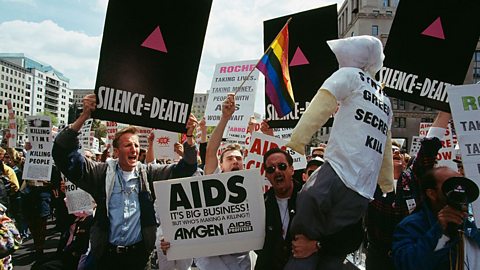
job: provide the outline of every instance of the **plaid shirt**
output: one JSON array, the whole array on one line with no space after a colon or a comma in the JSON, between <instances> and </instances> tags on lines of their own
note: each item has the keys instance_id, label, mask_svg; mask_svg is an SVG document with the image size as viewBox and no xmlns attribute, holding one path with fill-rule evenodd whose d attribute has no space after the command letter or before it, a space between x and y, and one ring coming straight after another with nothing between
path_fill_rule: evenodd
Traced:
<instances>
[{"instance_id":1,"label":"plaid shirt","mask_svg":"<svg viewBox=\"0 0 480 270\"><path fill-rule=\"evenodd\" d=\"M430 169L434 167L436 157L441 146L440 139L435 138L426 138L422 140L420 149L417 155L409 165L401 174L397 182L397 190L384 195L378 185L374 195L374 199L369 205L366 221L369 245L377 249L384 250L387 254L391 249L393 232L397 224L410 213L407 204L408 200L414 199L417 209L423 200L422 198L418 180Z\"/></svg>"}]
</instances>

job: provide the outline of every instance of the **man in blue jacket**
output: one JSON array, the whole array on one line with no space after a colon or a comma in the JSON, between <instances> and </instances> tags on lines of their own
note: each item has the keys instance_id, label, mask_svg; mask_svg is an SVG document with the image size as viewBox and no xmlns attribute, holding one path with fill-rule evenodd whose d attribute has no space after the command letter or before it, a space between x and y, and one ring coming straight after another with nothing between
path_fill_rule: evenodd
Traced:
<instances>
[{"instance_id":1,"label":"man in blue jacket","mask_svg":"<svg viewBox=\"0 0 480 270\"><path fill-rule=\"evenodd\" d=\"M171 178L191 176L197 169L196 159L197 153L192 134L197 120L191 115L187 123L187 140L184 145L184 156L178 164L166 165L149 164L145 165L138 161L140 150L136 127L129 127L117 132L113 141L113 150L118 159L112 159L105 162L96 162L86 158L77 151L79 147L78 133L84 122L89 118L96 105L96 95L87 95L83 100L83 112L76 121L57 135L52 152L56 164L68 179L82 189L91 194L97 204L94 222L90 232L91 254L98 269L144 269L150 254L154 247L157 225L153 204L153 181L162 180Z\"/></svg>"},{"instance_id":2,"label":"man in blue jacket","mask_svg":"<svg viewBox=\"0 0 480 270\"><path fill-rule=\"evenodd\" d=\"M422 191L425 198L423 206L413 214L405 218L396 228L393 235L393 258L396 269L420 269L424 270L435 269L479 269L480 265L475 265L475 258L479 256L480 249L480 234L474 223L468 217L466 204L475 200L478 196L478 188L474 182L462 176L457 172L447 167L437 167L426 173L420 182ZM451 199L450 192L456 192L464 197L463 207L456 207L447 197ZM465 268L456 268L461 265L465 265Z\"/></svg>"}]
</instances>

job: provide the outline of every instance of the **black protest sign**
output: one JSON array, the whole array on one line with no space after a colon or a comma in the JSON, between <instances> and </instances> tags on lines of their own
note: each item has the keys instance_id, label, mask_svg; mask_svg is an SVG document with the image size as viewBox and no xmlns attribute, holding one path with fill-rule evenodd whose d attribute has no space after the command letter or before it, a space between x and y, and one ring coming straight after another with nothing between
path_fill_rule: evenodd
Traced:
<instances>
[{"instance_id":1,"label":"black protest sign","mask_svg":"<svg viewBox=\"0 0 480 270\"><path fill-rule=\"evenodd\" d=\"M132 2L128 1L110 1L108 7L95 90L97 98L97 108L94 114L95 118L179 132L183 132L190 112L196 78L212 1L208 0L191 1L187 4L177 1L153 1L141 0Z\"/></svg>"},{"instance_id":2,"label":"black protest sign","mask_svg":"<svg viewBox=\"0 0 480 270\"><path fill-rule=\"evenodd\" d=\"M273 19L264 22L264 47L267 48L285 24L288 18L292 18L289 24L289 70L295 102L295 107L293 111L282 118L279 118L275 110L268 97L265 97L266 119L270 119L269 124L272 127L294 127L307 107L309 103L325 80L338 68L338 64L334 54L327 45L326 41L338 38L337 13L337 5L328 6Z\"/></svg>"},{"instance_id":3,"label":"black protest sign","mask_svg":"<svg viewBox=\"0 0 480 270\"><path fill-rule=\"evenodd\" d=\"M388 95L445 111L449 111L446 87L452 84L463 84L466 75L480 34L480 29L477 18L477 14L480 7L480 1L472 1L460 0L456 1L436 0L417 1L413 0L402 0L399 4L385 48L385 56L384 67L379 74L379 80L385 83L386 89Z\"/></svg>"}]
</instances>

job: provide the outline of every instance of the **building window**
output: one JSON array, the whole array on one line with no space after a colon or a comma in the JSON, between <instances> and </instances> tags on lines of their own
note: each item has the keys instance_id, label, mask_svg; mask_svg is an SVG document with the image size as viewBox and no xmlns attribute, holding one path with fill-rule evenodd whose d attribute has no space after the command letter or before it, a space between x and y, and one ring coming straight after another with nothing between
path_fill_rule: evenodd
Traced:
<instances>
[{"instance_id":1,"label":"building window","mask_svg":"<svg viewBox=\"0 0 480 270\"><path fill-rule=\"evenodd\" d=\"M379 32L379 30L378 25L372 25L372 36L378 36Z\"/></svg>"},{"instance_id":2,"label":"building window","mask_svg":"<svg viewBox=\"0 0 480 270\"><path fill-rule=\"evenodd\" d=\"M474 52L473 73L473 83L477 83L480 82L480 50L478 50Z\"/></svg>"},{"instance_id":3,"label":"building window","mask_svg":"<svg viewBox=\"0 0 480 270\"><path fill-rule=\"evenodd\" d=\"M401 99L392 98L391 102L392 104L392 109L397 110L405 110L405 101Z\"/></svg>"},{"instance_id":4,"label":"building window","mask_svg":"<svg viewBox=\"0 0 480 270\"><path fill-rule=\"evenodd\" d=\"M390 2L391 1L387 0L383 0L383 7L389 7L390 5L389 1Z\"/></svg>"},{"instance_id":5,"label":"building window","mask_svg":"<svg viewBox=\"0 0 480 270\"><path fill-rule=\"evenodd\" d=\"M393 127L396 128L406 128L406 118L404 117L395 117L394 120Z\"/></svg>"},{"instance_id":6,"label":"building window","mask_svg":"<svg viewBox=\"0 0 480 270\"><path fill-rule=\"evenodd\" d=\"M348 6L345 10L346 21L346 25L349 25L350 23L349 17L349 13Z\"/></svg>"},{"instance_id":7,"label":"building window","mask_svg":"<svg viewBox=\"0 0 480 270\"><path fill-rule=\"evenodd\" d=\"M421 118L421 122L424 123L433 123L434 119L432 118Z\"/></svg>"}]
</instances>

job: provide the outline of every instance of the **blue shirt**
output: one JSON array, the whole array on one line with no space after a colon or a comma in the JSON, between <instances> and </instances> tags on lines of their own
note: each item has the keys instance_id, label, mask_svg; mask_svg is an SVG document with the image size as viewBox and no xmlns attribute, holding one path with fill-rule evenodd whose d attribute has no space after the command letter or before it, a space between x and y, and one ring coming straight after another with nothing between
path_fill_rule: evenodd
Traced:
<instances>
[{"instance_id":1,"label":"blue shirt","mask_svg":"<svg viewBox=\"0 0 480 270\"><path fill-rule=\"evenodd\" d=\"M399 223L396 228L393 235L393 257L395 269L404 270L415 270L419 269L426 270L448 270L455 266L456 248L458 241L458 237L454 238L447 242L443 248L436 250L438 240L442 237L443 231L441 226L436 217L425 203L422 208L418 211L408 216ZM479 231L473 222L467 220L464 224L464 228L465 236L473 240L480 246L480 235Z\"/></svg>"},{"instance_id":2,"label":"blue shirt","mask_svg":"<svg viewBox=\"0 0 480 270\"><path fill-rule=\"evenodd\" d=\"M140 179L136 170L130 173L122 171L118 165L117 165L114 185L110 200L108 203L109 209L110 230L109 239L111 244L115 245L126 246L136 244L142 240L140 218L140 207L138 195L140 190Z\"/></svg>"}]
</instances>

